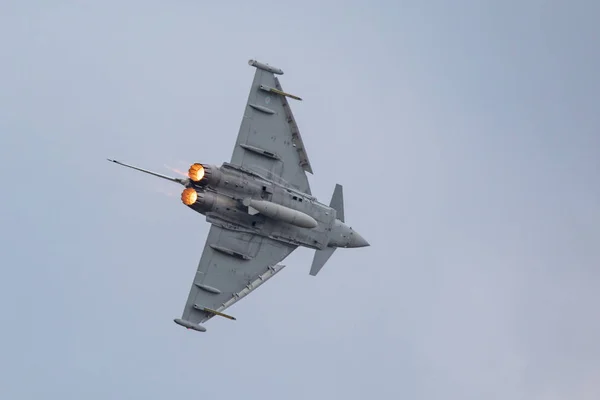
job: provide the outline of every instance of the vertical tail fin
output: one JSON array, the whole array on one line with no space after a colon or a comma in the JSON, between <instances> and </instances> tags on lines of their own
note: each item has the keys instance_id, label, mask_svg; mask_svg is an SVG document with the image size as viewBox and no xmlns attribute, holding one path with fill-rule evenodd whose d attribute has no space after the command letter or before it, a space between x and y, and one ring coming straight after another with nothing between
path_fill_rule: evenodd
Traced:
<instances>
[{"instance_id":1,"label":"vertical tail fin","mask_svg":"<svg viewBox=\"0 0 600 400\"><path fill-rule=\"evenodd\" d=\"M337 217L340 221L344 222L344 209L343 192L343 188L341 184L336 184L330 203L330 207L336 210Z\"/></svg>"},{"instance_id":2,"label":"vertical tail fin","mask_svg":"<svg viewBox=\"0 0 600 400\"><path fill-rule=\"evenodd\" d=\"M310 276L316 276L337 248L335 247L328 247L321 250L316 250L311 267L310 272ZM330 203L330 207L336 210L336 218L343 222L344 222L344 211L343 192L343 188L341 184L336 184Z\"/></svg>"}]
</instances>

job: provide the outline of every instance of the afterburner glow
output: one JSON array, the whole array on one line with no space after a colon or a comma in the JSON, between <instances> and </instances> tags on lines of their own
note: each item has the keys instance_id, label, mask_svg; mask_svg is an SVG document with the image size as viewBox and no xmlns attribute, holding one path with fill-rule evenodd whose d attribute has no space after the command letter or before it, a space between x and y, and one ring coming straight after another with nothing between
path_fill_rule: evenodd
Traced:
<instances>
[{"instance_id":1,"label":"afterburner glow","mask_svg":"<svg viewBox=\"0 0 600 400\"><path fill-rule=\"evenodd\" d=\"M195 163L190 166L188 173L188 177L193 181L198 182L203 178L205 174L205 170L203 166L199 163Z\"/></svg>"},{"instance_id":2,"label":"afterburner glow","mask_svg":"<svg viewBox=\"0 0 600 400\"><path fill-rule=\"evenodd\" d=\"M181 195L181 199L184 204L189 206L193 204L197 201L198 195L195 189L191 188L187 188L185 189L184 189Z\"/></svg>"}]
</instances>

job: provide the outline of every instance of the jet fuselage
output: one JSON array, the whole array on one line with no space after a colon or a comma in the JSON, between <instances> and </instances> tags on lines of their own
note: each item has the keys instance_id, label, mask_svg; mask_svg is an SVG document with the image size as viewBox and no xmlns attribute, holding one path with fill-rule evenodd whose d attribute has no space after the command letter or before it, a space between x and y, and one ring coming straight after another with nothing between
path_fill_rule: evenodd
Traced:
<instances>
[{"instance_id":1,"label":"jet fuselage","mask_svg":"<svg viewBox=\"0 0 600 400\"><path fill-rule=\"evenodd\" d=\"M282 182L277 181L225 162L221 167L196 163L190 167L181 197L183 203L195 211L206 216L207 222L226 228L265 236L276 240L319 250L328 247L360 247L369 245L364 239L343 222L336 218L336 210L321 203L314 197L296 190Z\"/></svg>"}]
</instances>

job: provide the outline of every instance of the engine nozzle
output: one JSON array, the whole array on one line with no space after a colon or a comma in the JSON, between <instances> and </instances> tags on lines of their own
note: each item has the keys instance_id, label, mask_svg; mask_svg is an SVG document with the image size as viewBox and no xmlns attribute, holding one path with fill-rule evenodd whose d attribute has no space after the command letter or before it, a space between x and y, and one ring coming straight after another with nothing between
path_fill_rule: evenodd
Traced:
<instances>
[{"instance_id":1,"label":"engine nozzle","mask_svg":"<svg viewBox=\"0 0 600 400\"><path fill-rule=\"evenodd\" d=\"M184 204L188 206L195 204L198 198L198 194L194 188L187 188L185 189L184 189L181 195L181 199L183 203Z\"/></svg>"},{"instance_id":2,"label":"engine nozzle","mask_svg":"<svg viewBox=\"0 0 600 400\"><path fill-rule=\"evenodd\" d=\"M190 166L188 173L188 177L193 181L198 182L203 179L203 178L205 174L205 169L203 165L198 163L195 163Z\"/></svg>"},{"instance_id":3,"label":"engine nozzle","mask_svg":"<svg viewBox=\"0 0 600 400\"><path fill-rule=\"evenodd\" d=\"M193 183L197 186L218 185L221 180L222 174L220 170L216 166L207 164L195 163L190 166L188 172L188 176Z\"/></svg>"}]
</instances>

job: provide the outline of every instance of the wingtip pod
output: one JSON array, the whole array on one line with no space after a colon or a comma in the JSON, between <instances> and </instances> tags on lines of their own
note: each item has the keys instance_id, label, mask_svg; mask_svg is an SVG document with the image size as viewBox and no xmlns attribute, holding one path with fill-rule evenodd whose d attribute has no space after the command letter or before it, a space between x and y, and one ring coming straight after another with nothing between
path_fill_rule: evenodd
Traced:
<instances>
[{"instance_id":1,"label":"wingtip pod","mask_svg":"<svg viewBox=\"0 0 600 400\"><path fill-rule=\"evenodd\" d=\"M204 326L197 324L195 324L187 320L179 319L181 318L177 318L173 320L175 323L188 329L191 329L200 332L206 332L206 328Z\"/></svg>"},{"instance_id":2,"label":"wingtip pod","mask_svg":"<svg viewBox=\"0 0 600 400\"><path fill-rule=\"evenodd\" d=\"M252 59L251 58L248 62L249 65L257 68L263 70L279 75L283 75L284 73L282 70L276 67L268 65L269 64L259 62L259 61Z\"/></svg>"}]
</instances>

